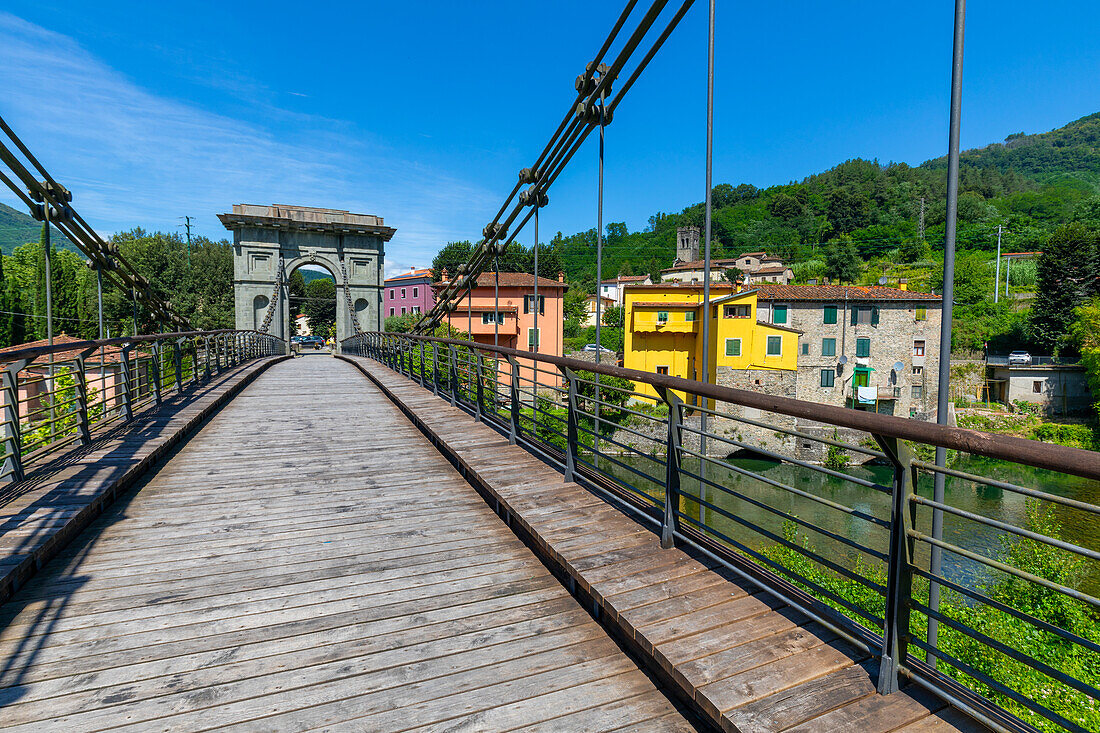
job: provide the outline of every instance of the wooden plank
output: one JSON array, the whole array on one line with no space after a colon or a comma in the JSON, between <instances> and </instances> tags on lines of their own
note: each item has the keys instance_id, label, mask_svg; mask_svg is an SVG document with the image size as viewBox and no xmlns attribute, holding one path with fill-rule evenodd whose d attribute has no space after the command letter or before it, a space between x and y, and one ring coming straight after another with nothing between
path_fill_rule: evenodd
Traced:
<instances>
[{"instance_id":1,"label":"wooden plank","mask_svg":"<svg viewBox=\"0 0 1100 733\"><path fill-rule=\"evenodd\" d=\"M235 398L128 499L98 518L81 537L0 610L0 646L8 671L0 683L0 726L7 730L137 730L338 725L382 715L404 727L458 719L474 708L513 728L583 713L616 726L677 715L673 705L401 413L351 367L333 359L299 359L278 364ZM556 506L544 480L546 521L564 529L601 502L576 501L573 507ZM34 533L72 510L59 502L55 510L21 507L17 526ZM608 545L623 548L647 539L635 532L618 532ZM578 554L591 544L589 536L573 530ZM502 441L474 439L467 445L500 448ZM327 394L320 404L310 394Z\"/></svg>"}]
</instances>

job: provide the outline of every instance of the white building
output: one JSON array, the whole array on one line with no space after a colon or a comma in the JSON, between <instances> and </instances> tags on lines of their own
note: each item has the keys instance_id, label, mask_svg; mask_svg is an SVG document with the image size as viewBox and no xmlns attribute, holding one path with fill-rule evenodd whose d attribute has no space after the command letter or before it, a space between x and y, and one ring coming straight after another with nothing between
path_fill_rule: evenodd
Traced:
<instances>
[{"instance_id":1,"label":"white building","mask_svg":"<svg viewBox=\"0 0 1100 733\"><path fill-rule=\"evenodd\" d=\"M621 306L623 302L623 290L626 285L649 285L653 284L651 278L647 275L642 276L620 276L615 279L601 282L600 287L600 295L613 301L615 305Z\"/></svg>"}]
</instances>

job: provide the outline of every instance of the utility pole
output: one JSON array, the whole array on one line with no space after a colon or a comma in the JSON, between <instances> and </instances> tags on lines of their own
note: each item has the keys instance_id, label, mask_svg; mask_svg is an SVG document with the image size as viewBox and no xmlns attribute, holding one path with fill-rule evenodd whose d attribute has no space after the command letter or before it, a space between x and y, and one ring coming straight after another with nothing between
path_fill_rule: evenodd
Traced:
<instances>
[{"instance_id":1,"label":"utility pole","mask_svg":"<svg viewBox=\"0 0 1100 733\"><path fill-rule=\"evenodd\" d=\"M920 201L919 226L919 236L922 242L924 241L925 237L925 197L921 196Z\"/></svg>"},{"instance_id":2,"label":"utility pole","mask_svg":"<svg viewBox=\"0 0 1100 733\"><path fill-rule=\"evenodd\" d=\"M186 216L180 217L185 220L184 226L186 231L187 253L187 259L188 265L190 268L191 242L191 220L193 217L185 215Z\"/></svg>"},{"instance_id":3,"label":"utility pole","mask_svg":"<svg viewBox=\"0 0 1100 733\"><path fill-rule=\"evenodd\" d=\"M1000 279L1001 255L1002 225L998 225L997 238L997 251L996 262L995 285L995 303L999 302L999 289Z\"/></svg>"},{"instance_id":4,"label":"utility pole","mask_svg":"<svg viewBox=\"0 0 1100 733\"><path fill-rule=\"evenodd\" d=\"M954 274L959 176L959 142L961 122L961 106L965 13L966 0L955 0L952 67L949 124L949 141L944 256L944 284L942 298L937 390L937 424L946 425L948 420L954 286ZM934 544L930 551L929 569L934 578L942 572L942 549ZM945 501L945 474L936 470L934 477L933 500L941 504ZM931 534L937 542L943 535L943 510L933 508ZM931 649L937 648L938 630L938 619L928 618L927 643ZM929 585L929 606L938 614L940 602L940 584L932 581ZM946 448L937 446L935 453L935 466L943 468L946 464ZM937 657L931 650L926 653L926 662L935 669Z\"/></svg>"}]
</instances>

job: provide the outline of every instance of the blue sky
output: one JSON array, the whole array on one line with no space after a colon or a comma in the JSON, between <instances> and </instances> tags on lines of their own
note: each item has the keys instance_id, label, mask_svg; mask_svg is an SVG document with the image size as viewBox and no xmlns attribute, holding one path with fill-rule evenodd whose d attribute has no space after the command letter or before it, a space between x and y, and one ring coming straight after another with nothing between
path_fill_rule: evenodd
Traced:
<instances>
[{"instance_id":1,"label":"blue sky","mask_svg":"<svg viewBox=\"0 0 1100 733\"><path fill-rule=\"evenodd\" d=\"M237 202L310 204L381 215L399 231L387 249L387 272L425 265L448 239L476 238L523 167L530 164L572 100L574 78L594 54L622 5L562 0L546 3L369 3L209 2L167 3L58 0L6 0L0 20L0 111L54 174L74 191L74 204L104 234L123 228L174 229L185 214L195 217L198 233L225 236L215 215ZM763 186L795 180L855 156L916 163L945 153L953 2L734 3L723 0L717 6L715 181ZM1054 8L1016 1L970 0L968 11L962 139L967 148L1001 140L1013 131L1042 132L1100 109L1100 3L1067 1ZM607 132L605 218L639 230L656 211L676 211L703 198L706 2L699 0L616 114ZM595 137L556 184L542 219L542 238L595 225Z\"/></svg>"}]
</instances>

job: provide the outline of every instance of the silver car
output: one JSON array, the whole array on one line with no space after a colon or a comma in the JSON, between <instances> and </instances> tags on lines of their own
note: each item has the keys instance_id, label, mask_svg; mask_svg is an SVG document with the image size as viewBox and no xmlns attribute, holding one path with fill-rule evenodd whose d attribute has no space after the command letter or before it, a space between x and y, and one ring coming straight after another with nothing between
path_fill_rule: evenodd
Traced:
<instances>
[{"instance_id":1,"label":"silver car","mask_svg":"<svg viewBox=\"0 0 1100 733\"><path fill-rule=\"evenodd\" d=\"M1021 350L1011 352L1008 356L1008 365L1030 365L1032 362L1032 357L1029 352Z\"/></svg>"}]
</instances>

